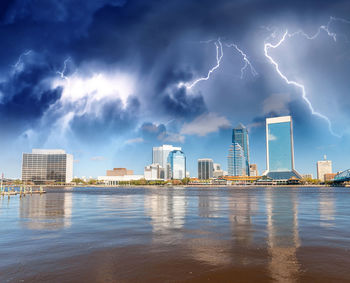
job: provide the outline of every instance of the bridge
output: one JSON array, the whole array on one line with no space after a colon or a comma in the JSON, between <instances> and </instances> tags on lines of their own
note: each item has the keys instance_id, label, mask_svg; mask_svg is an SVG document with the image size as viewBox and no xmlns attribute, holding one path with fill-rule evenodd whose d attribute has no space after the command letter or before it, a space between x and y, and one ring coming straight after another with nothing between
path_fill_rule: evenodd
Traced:
<instances>
[{"instance_id":1,"label":"bridge","mask_svg":"<svg viewBox=\"0 0 350 283\"><path fill-rule=\"evenodd\" d=\"M350 169L343 171L339 173L335 176L333 181L336 183L340 183L348 181L350 181Z\"/></svg>"}]
</instances>

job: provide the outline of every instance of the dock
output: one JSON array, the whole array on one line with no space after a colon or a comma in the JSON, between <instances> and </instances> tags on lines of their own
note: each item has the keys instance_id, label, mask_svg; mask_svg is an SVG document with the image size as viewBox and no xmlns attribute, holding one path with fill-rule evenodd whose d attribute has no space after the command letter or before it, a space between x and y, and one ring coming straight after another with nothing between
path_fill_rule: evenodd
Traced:
<instances>
[{"instance_id":1,"label":"dock","mask_svg":"<svg viewBox=\"0 0 350 283\"><path fill-rule=\"evenodd\" d=\"M41 194L45 194L46 192L46 190L45 192L41 186L39 190L35 190L33 191L32 187L24 187L20 186L18 191L17 189L16 191L15 187L2 187L1 185L0 191L0 195L5 196L10 196L17 195L19 194L20 196L24 195Z\"/></svg>"}]
</instances>

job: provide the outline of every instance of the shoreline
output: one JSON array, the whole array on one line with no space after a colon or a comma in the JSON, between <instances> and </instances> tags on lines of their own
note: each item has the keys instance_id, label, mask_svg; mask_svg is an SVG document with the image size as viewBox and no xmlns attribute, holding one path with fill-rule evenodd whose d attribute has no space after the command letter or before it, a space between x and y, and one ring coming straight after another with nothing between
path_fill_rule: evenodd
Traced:
<instances>
[{"instance_id":1,"label":"shoreline","mask_svg":"<svg viewBox=\"0 0 350 283\"><path fill-rule=\"evenodd\" d=\"M54 188L157 188L161 189L166 188L219 188L239 188L243 189L243 188L247 189L254 188L265 188L269 187L274 188L274 187L279 188L296 188L294 187L301 188L320 188L324 187L327 188L346 187L350 187L349 185L341 186L317 185L78 185L74 186L68 185L49 185L41 187L45 188L49 188L47 189Z\"/></svg>"}]
</instances>

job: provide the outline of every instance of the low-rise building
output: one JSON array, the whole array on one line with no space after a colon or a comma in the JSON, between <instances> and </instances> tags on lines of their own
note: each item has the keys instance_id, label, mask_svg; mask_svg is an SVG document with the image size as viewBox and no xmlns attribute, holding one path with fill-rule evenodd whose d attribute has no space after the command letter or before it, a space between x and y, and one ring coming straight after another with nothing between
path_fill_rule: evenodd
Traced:
<instances>
[{"instance_id":1,"label":"low-rise building","mask_svg":"<svg viewBox=\"0 0 350 283\"><path fill-rule=\"evenodd\" d=\"M145 167L144 170L144 176L146 180L164 180L165 176L165 172L163 167L158 164L152 164L150 165Z\"/></svg>"},{"instance_id":2,"label":"low-rise building","mask_svg":"<svg viewBox=\"0 0 350 283\"><path fill-rule=\"evenodd\" d=\"M106 172L106 176L119 176L132 175L134 174L133 170L129 170L125 168L113 168L113 170L107 170Z\"/></svg>"},{"instance_id":3,"label":"low-rise building","mask_svg":"<svg viewBox=\"0 0 350 283\"><path fill-rule=\"evenodd\" d=\"M254 176L252 177L258 176L258 173L257 164L250 164L249 167L250 176Z\"/></svg>"},{"instance_id":4,"label":"low-rise building","mask_svg":"<svg viewBox=\"0 0 350 283\"><path fill-rule=\"evenodd\" d=\"M144 179L144 175L135 175L133 174L133 170L129 170L125 168L113 168L113 170L107 170L106 172L106 176L98 176L97 180L100 182L104 182L107 185L118 185L120 181L121 182L128 181L132 181Z\"/></svg>"},{"instance_id":5,"label":"low-rise building","mask_svg":"<svg viewBox=\"0 0 350 283\"><path fill-rule=\"evenodd\" d=\"M98 176L97 180L100 182L102 182L106 185L117 185L120 183L118 182L123 182L134 181L144 179L144 175L125 175L123 176Z\"/></svg>"},{"instance_id":6,"label":"low-rise building","mask_svg":"<svg viewBox=\"0 0 350 283\"><path fill-rule=\"evenodd\" d=\"M337 174L338 173L328 173L324 174L324 179L325 183L327 181L332 181Z\"/></svg>"}]
</instances>

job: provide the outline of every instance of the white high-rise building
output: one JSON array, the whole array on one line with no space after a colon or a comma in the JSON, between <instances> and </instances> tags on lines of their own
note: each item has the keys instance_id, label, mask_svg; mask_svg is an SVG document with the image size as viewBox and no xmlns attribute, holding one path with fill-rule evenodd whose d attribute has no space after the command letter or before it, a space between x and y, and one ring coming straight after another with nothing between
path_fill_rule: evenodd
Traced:
<instances>
[{"instance_id":1,"label":"white high-rise building","mask_svg":"<svg viewBox=\"0 0 350 283\"><path fill-rule=\"evenodd\" d=\"M328 160L326 160L326 156L324 156L324 160L320 161L317 162L317 177L320 181L324 182L325 180L325 176L323 175L327 174L332 173L332 161Z\"/></svg>"},{"instance_id":2,"label":"white high-rise building","mask_svg":"<svg viewBox=\"0 0 350 283\"><path fill-rule=\"evenodd\" d=\"M63 182L68 183L72 181L73 177L73 156L60 149L33 149L31 153L23 153L22 164L22 181L28 181L40 184L40 183L51 182Z\"/></svg>"},{"instance_id":3,"label":"white high-rise building","mask_svg":"<svg viewBox=\"0 0 350 283\"><path fill-rule=\"evenodd\" d=\"M167 168L169 153L175 150L181 151L182 150L181 147L175 147L171 145L163 145L159 147L153 147L152 162L152 164L159 164L162 168L166 169ZM164 178L167 179L169 179L169 174L168 170L165 170L165 174Z\"/></svg>"}]
</instances>

